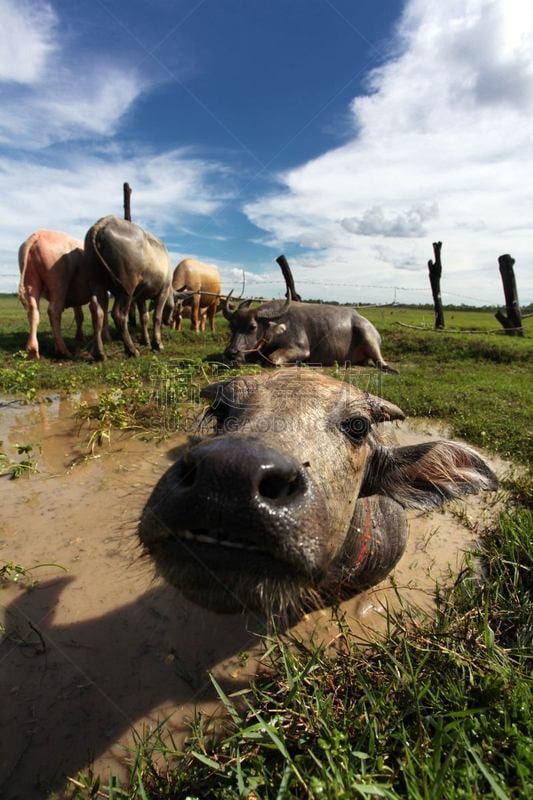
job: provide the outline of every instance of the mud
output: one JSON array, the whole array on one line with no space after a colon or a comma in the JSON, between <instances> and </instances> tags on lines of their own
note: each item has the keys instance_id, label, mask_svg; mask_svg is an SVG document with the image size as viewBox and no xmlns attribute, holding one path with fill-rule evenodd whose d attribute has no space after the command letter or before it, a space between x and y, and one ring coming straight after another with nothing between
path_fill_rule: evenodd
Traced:
<instances>
[{"instance_id":1,"label":"mud","mask_svg":"<svg viewBox=\"0 0 533 800\"><path fill-rule=\"evenodd\" d=\"M27 408L7 407L0 409L0 438L5 445L40 443L39 473L16 481L0 480L0 563L13 562L30 569L38 584L30 591L20 581L3 583L0 593L0 621L4 634L0 649L0 796L6 800L42 798L54 789L61 798L65 779L93 763L97 774L124 773L135 731L155 727L164 719L179 742L196 710L214 712L218 705L206 672L211 669L229 692L244 686L257 666L261 625L253 616L219 616L191 605L170 588L154 582L151 566L140 558L135 539L135 524L147 495L168 463L179 438L158 445L127 435L114 434L110 446L87 460L83 436L72 417L73 401L55 399L49 404ZM476 527L489 512L477 497L443 512L411 514L408 550L392 575L378 587L342 605L351 628L364 640L385 626L384 610L409 601L430 612L436 580L442 585L454 580L464 563L464 552L473 546ZM446 431L417 421L396 429L402 444L446 436ZM328 611L316 613L300 624L298 634L330 630ZM491 459L493 467L501 474L506 465Z\"/></svg>"}]
</instances>

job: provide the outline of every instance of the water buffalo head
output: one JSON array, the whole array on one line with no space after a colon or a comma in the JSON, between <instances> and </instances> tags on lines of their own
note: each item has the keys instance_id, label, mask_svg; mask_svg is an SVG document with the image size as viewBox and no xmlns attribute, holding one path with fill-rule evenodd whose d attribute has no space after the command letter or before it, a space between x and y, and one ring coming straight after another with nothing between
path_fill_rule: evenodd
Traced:
<instances>
[{"instance_id":1,"label":"water buffalo head","mask_svg":"<svg viewBox=\"0 0 533 800\"><path fill-rule=\"evenodd\" d=\"M283 320L289 308L291 301L290 297L284 302L276 301L268 302L255 309L250 308L251 300L242 301L236 309L232 308L230 300L231 292L226 299L223 308L223 314L230 324L231 334L231 340L224 353L224 358L231 363L236 364L256 360L262 349L269 344L275 336L285 331L286 327Z\"/></svg>"},{"instance_id":2,"label":"water buffalo head","mask_svg":"<svg viewBox=\"0 0 533 800\"><path fill-rule=\"evenodd\" d=\"M428 508L442 504L445 500L496 486L496 478L482 458L469 447L446 440L405 447L386 446L379 430L382 422L404 419L402 411L391 403L308 369L293 368L265 374L244 376L208 386L202 393L210 403L208 414L213 417L216 435L191 439L173 466L159 480L143 511L139 529L141 543L154 560L159 572L193 601L217 611L234 612L249 607L268 616L324 604L341 585L356 590L382 579L401 556L405 543L405 507Z\"/></svg>"}]
</instances>

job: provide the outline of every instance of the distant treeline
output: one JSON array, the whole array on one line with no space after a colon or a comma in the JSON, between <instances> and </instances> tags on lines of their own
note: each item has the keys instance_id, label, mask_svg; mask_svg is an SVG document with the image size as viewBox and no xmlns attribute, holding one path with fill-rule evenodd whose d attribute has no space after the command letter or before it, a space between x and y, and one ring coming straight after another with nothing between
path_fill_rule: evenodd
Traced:
<instances>
[{"instance_id":1,"label":"distant treeline","mask_svg":"<svg viewBox=\"0 0 533 800\"><path fill-rule=\"evenodd\" d=\"M466 304L444 304L442 309L450 311L466 311L495 312L505 304L499 305L486 305L478 306ZM373 303L370 301L350 302L342 303L338 301L318 299L305 299L304 302L322 304L326 304L344 306L351 306L355 307L362 306L380 307L383 304ZM403 309L426 311L434 311L434 306L430 303L413 303L397 302L393 304L389 303L383 305L383 307L391 307ZM522 305L521 310L524 315L533 311L533 302L526 305Z\"/></svg>"},{"instance_id":2,"label":"distant treeline","mask_svg":"<svg viewBox=\"0 0 533 800\"><path fill-rule=\"evenodd\" d=\"M478 306L463 304L447 304L443 305L444 310L453 311L465 311L495 312L504 305L486 305ZM309 298L302 301L307 303L326 304L340 306L349 306L354 307L363 306L380 307L381 304L376 304L369 301L351 302L342 303L338 301ZM425 311L434 311L434 306L430 303L402 303L398 302L393 304L383 304L383 307ZM522 314L533 313L533 302L526 305L521 306ZM0 298L18 297L16 292L0 293Z\"/></svg>"}]
</instances>

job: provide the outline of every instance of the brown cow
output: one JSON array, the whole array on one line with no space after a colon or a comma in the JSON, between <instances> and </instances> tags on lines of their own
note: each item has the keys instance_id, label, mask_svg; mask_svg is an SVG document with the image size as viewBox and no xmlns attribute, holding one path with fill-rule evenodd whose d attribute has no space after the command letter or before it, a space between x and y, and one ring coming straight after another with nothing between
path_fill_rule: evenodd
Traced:
<instances>
[{"instance_id":1,"label":"brown cow","mask_svg":"<svg viewBox=\"0 0 533 800\"><path fill-rule=\"evenodd\" d=\"M40 359L37 333L40 317L38 304L42 295L49 300L48 311L57 354L64 357L69 357L70 353L61 334L61 318L64 308L73 307L76 320L76 339L81 341L83 337L82 329L83 315L81 306L89 302L90 297L87 266L82 242L61 232L41 229L29 236L19 249L19 266L20 270L19 297L23 305L27 309L30 331L26 347L29 355Z\"/></svg>"},{"instance_id":2,"label":"brown cow","mask_svg":"<svg viewBox=\"0 0 533 800\"><path fill-rule=\"evenodd\" d=\"M186 258L177 265L173 275L172 284L175 295L175 306L172 327L179 329L181 322L182 299L179 295L183 292L195 292L190 301L191 305L191 328L196 331L205 330L205 324L201 329L201 315L202 309L206 309L211 331L215 331L214 319L219 306L219 297L221 290L221 281L219 272L216 266L206 264L194 258Z\"/></svg>"}]
</instances>

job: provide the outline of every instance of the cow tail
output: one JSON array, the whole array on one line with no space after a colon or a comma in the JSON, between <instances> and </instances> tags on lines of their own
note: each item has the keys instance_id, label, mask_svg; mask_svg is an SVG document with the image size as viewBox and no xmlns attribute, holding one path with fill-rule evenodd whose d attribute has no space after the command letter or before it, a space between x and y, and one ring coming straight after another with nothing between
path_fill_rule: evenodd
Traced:
<instances>
[{"instance_id":1,"label":"cow tail","mask_svg":"<svg viewBox=\"0 0 533 800\"><path fill-rule=\"evenodd\" d=\"M94 251L97 257L107 272L114 284L118 285L127 295L128 292L114 273L97 246L96 237L102 226L97 223L93 227L91 233L91 243Z\"/></svg>"},{"instance_id":2,"label":"cow tail","mask_svg":"<svg viewBox=\"0 0 533 800\"><path fill-rule=\"evenodd\" d=\"M97 234L100 229L100 227L97 222L93 227L91 231L91 243L94 251L98 259L115 282L117 281L110 267L100 251L97 245Z\"/></svg>"},{"instance_id":3,"label":"cow tail","mask_svg":"<svg viewBox=\"0 0 533 800\"><path fill-rule=\"evenodd\" d=\"M30 252L36 241L36 234L32 234L21 246L19 250L19 260L20 278L18 290L18 296L20 301L26 310L28 309L28 304L26 296L25 286L24 284Z\"/></svg>"}]
</instances>

